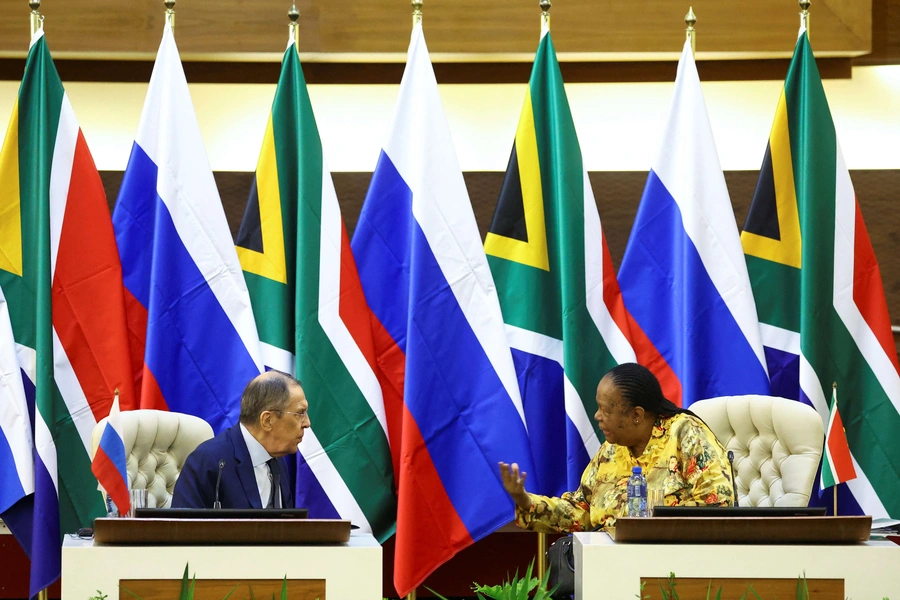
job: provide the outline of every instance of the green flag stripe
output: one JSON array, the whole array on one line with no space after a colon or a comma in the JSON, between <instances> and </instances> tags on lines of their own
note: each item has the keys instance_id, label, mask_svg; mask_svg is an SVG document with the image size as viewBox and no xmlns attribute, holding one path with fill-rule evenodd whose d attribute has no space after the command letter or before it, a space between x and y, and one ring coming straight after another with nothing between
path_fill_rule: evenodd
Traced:
<instances>
[{"instance_id":1,"label":"green flag stripe","mask_svg":"<svg viewBox=\"0 0 900 600\"><path fill-rule=\"evenodd\" d=\"M285 211L284 224L296 223L296 236L285 235L285 248L296 248L296 253L288 253L287 263L288 273L296 273L296 305L295 310L297 375L305 383L308 396L312 399L310 413L317 436L337 469L378 535L387 525L377 513L377 508L391 502L391 459L386 437L372 411L319 322L320 261L317 250L321 244L323 185L323 160L321 142L297 53L289 50L278 88L290 93L277 93L272 108L282 207L296 206L295 199L301 199L295 216ZM292 179L291 173L299 173L299 181ZM301 160L304 168L296 169Z\"/></svg>"},{"instance_id":2,"label":"green flag stripe","mask_svg":"<svg viewBox=\"0 0 900 600\"><path fill-rule=\"evenodd\" d=\"M562 310L557 277L554 271L546 271L491 255L486 255L499 295L501 309L505 323L557 339L562 339L563 335L561 319ZM551 254L553 249L547 249Z\"/></svg>"},{"instance_id":3,"label":"green flag stripe","mask_svg":"<svg viewBox=\"0 0 900 600\"><path fill-rule=\"evenodd\" d=\"M295 355L295 373L301 381L310 403L310 417L316 437L379 539L386 539L393 531L395 516L391 457L385 431L319 320L328 316L320 314L319 298L322 281L320 276L324 173L321 143L298 56L292 47L286 54L272 109L272 118L287 274L286 285L245 271L261 340ZM328 492L327 482L320 482Z\"/></svg>"},{"instance_id":4,"label":"green flag stripe","mask_svg":"<svg viewBox=\"0 0 900 600\"><path fill-rule=\"evenodd\" d=\"M53 400L56 408L55 439L57 450L57 470L59 475L60 517L61 532L72 532L81 527L88 527L94 518L104 516L106 512L100 495L97 490L97 481L91 470L91 462L89 454L58 388L54 385ZM63 507L67 504L71 510L64 512ZM64 496L67 502L63 501Z\"/></svg>"},{"instance_id":5,"label":"green flag stripe","mask_svg":"<svg viewBox=\"0 0 900 600\"><path fill-rule=\"evenodd\" d=\"M293 305L291 297L291 288L287 285L244 270L244 275L252 302L252 307L258 331L260 341L293 353Z\"/></svg>"},{"instance_id":6,"label":"green flag stripe","mask_svg":"<svg viewBox=\"0 0 900 600\"><path fill-rule=\"evenodd\" d=\"M750 255L745 255L749 276L756 300L760 322L796 332L800 330L800 314L797 309L800 305L800 270L783 264L763 259ZM771 293L772 290L778 290L778 294Z\"/></svg>"},{"instance_id":7,"label":"green flag stripe","mask_svg":"<svg viewBox=\"0 0 900 600\"><path fill-rule=\"evenodd\" d=\"M41 36L29 51L25 74L19 92L19 169L23 256L23 273L21 285L12 284L4 287L10 306L10 315L17 342L37 350L38 406L48 411L47 422L52 423L51 399L48 382L52 379L52 345L51 330L49 248L49 192L52 163L64 90L46 47L45 39Z\"/></svg>"},{"instance_id":8,"label":"green flag stripe","mask_svg":"<svg viewBox=\"0 0 900 600\"><path fill-rule=\"evenodd\" d=\"M557 273L562 309L560 314L566 376L573 385L588 415L594 414L596 387L601 377L616 364L586 306L584 234L585 191L582 156L551 37L546 34L538 50L530 84L544 194L551 273ZM597 435L601 436L596 424L590 421Z\"/></svg>"}]
</instances>

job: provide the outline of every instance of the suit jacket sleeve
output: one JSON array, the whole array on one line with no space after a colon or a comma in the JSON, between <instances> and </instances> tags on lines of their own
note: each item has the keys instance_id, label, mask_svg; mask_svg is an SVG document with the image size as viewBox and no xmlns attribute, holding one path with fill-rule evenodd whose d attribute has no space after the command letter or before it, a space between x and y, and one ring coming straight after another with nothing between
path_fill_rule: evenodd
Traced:
<instances>
[{"instance_id":1,"label":"suit jacket sleeve","mask_svg":"<svg viewBox=\"0 0 900 600\"><path fill-rule=\"evenodd\" d=\"M209 470L210 461L206 460L207 456L199 456L200 453L194 452L188 457L176 482L173 494L172 503L172 508L213 508L217 470Z\"/></svg>"}]
</instances>

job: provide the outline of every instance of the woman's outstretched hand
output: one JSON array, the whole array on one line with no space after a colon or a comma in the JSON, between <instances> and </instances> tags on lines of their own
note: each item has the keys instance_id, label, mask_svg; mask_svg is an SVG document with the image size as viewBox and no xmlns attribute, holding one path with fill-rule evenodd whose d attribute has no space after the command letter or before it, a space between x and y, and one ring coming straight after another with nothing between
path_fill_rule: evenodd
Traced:
<instances>
[{"instance_id":1,"label":"woman's outstretched hand","mask_svg":"<svg viewBox=\"0 0 900 600\"><path fill-rule=\"evenodd\" d=\"M526 511L530 509L532 505L531 500L525 490L524 483L528 473L518 471L519 467L517 463L508 464L500 461L499 465L500 469L501 479L505 489L520 508Z\"/></svg>"}]
</instances>

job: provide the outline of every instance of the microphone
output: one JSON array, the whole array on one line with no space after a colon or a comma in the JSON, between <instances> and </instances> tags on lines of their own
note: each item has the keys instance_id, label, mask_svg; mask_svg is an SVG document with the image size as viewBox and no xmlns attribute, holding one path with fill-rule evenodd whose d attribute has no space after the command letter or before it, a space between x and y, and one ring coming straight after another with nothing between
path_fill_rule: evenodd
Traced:
<instances>
[{"instance_id":1,"label":"microphone","mask_svg":"<svg viewBox=\"0 0 900 600\"><path fill-rule=\"evenodd\" d=\"M739 507L738 493L736 486L736 473L734 469L734 454L730 449L727 453L727 457L729 461L731 467L732 473L732 483L734 498L734 506Z\"/></svg>"},{"instance_id":2,"label":"microphone","mask_svg":"<svg viewBox=\"0 0 900 600\"><path fill-rule=\"evenodd\" d=\"M225 460L221 458L218 464L218 473L215 490L215 500L213 506L214 509L221 509L221 503L219 499L219 491L222 474L225 464Z\"/></svg>"}]
</instances>

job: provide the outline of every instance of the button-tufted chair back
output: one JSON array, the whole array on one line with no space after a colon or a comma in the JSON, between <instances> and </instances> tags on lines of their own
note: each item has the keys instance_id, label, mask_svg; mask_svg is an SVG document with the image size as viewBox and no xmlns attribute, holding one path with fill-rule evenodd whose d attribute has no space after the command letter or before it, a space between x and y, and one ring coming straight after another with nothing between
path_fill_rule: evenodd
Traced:
<instances>
[{"instance_id":1,"label":"button-tufted chair back","mask_svg":"<svg viewBox=\"0 0 900 600\"><path fill-rule=\"evenodd\" d=\"M154 410L132 410L120 412L124 442L129 489L149 489L148 502L150 507L169 507L177 478L188 455L202 442L213 437L212 427L201 418L186 414ZM91 454L96 452L107 419L103 418L95 427L92 433Z\"/></svg>"},{"instance_id":2,"label":"button-tufted chair back","mask_svg":"<svg viewBox=\"0 0 900 600\"><path fill-rule=\"evenodd\" d=\"M822 419L814 409L800 402L776 397L748 395L716 398L693 403L689 408L705 421L726 449L733 451L739 501L742 506L807 506L822 453L824 440L824 427Z\"/></svg>"}]
</instances>

